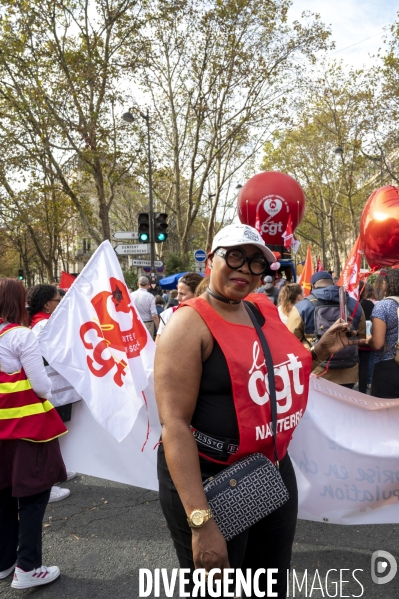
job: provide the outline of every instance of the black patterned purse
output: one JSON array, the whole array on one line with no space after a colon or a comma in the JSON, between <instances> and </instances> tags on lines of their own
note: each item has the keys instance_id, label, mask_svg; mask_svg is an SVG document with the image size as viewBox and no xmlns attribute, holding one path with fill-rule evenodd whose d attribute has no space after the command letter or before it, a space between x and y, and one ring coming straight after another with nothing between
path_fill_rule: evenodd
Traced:
<instances>
[{"instance_id":1,"label":"black patterned purse","mask_svg":"<svg viewBox=\"0 0 399 599\"><path fill-rule=\"evenodd\" d=\"M280 475L277 448L277 409L273 362L269 347L260 326L247 302L243 303L254 325L261 343L267 367L272 417L272 428L274 443L275 465L261 453L252 454L239 460L215 476L208 479L204 482L204 490L215 520L224 537L228 541L280 507L288 500L289 494Z\"/></svg>"}]
</instances>

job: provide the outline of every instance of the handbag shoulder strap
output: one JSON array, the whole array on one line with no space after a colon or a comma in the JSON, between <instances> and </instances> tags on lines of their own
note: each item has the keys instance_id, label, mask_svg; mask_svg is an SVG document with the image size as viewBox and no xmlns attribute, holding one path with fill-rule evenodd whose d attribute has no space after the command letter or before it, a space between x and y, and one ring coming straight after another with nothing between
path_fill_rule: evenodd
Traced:
<instances>
[{"instance_id":1,"label":"handbag shoulder strap","mask_svg":"<svg viewBox=\"0 0 399 599\"><path fill-rule=\"evenodd\" d=\"M272 418L272 430L274 442L274 458L276 467L279 468L279 463L277 445L277 405L275 385L274 368L271 353L265 336L254 313L249 306L249 302L243 301L246 310L249 315L251 320L258 335L264 355L267 368L267 372L269 385L269 390Z\"/></svg>"}]
</instances>

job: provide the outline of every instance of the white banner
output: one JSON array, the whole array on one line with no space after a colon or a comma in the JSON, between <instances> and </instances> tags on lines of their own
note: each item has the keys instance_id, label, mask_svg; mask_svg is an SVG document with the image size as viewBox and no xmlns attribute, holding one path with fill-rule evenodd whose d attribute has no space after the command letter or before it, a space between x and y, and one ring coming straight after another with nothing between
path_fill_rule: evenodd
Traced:
<instances>
[{"instance_id":1,"label":"white banner","mask_svg":"<svg viewBox=\"0 0 399 599\"><path fill-rule=\"evenodd\" d=\"M66 423L69 433L60 437L61 452L68 470L72 470L84 474L157 491L158 485L156 462L157 451L156 447L160 437L161 429L153 389L152 378L145 392L146 402L141 409L131 431L120 443L95 421L89 409L84 401L72 405L72 420Z\"/></svg>"},{"instance_id":2,"label":"white banner","mask_svg":"<svg viewBox=\"0 0 399 599\"><path fill-rule=\"evenodd\" d=\"M148 380L153 371L155 344L133 305L118 261L110 243L106 240L99 247L71 287L38 338L42 353L50 365L70 383L85 401L96 420L119 441L123 440L131 430L140 410L145 403L145 391L148 386Z\"/></svg>"},{"instance_id":3,"label":"white banner","mask_svg":"<svg viewBox=\"0 0 399 599\"><path fill-rule=\"evenodd\" d=\"M289 449L296 471L299 493L299 518L309 520L342 524L375 524L399 522L399 400L383 400L350 390L320 378L312 377L308 407L295 433Z\"/></svg>"}]
</instances>

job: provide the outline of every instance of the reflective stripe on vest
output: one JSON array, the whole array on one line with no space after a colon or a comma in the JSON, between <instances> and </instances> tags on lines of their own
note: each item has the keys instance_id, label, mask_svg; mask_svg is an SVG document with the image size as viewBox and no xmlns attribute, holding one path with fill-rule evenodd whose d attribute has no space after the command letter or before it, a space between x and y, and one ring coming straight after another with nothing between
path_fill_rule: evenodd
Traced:
<instances>
[{"instance_id":1,"label":"reflective stripe on vest","mask_svg":"<svg viewBox=\"0 0 399 599\"><path fill-rule=\"evenodd\" d=\"M25 407L10 408L0 409L0 420L18 418L22 418L28 416L39 414L51 411L54 407L47 399L44 403L41 402L24 406Z\"/></svg>"},{"instance_id":2,"label":"reflective stripe on vest","mask_svg":"<svg viewBox=\"0 0 399 599\"><path fill-rule=\"evenodd\" d=\"M14 382L8 382L0 383L0 394L5 394L18 392L27 390L32 388L28 379L21 380ZM18 372L13 374L19 374Z\"/></svg>"},{"instance_id":3,"label":"reflective stripe on vest","mask_svg":"<svg viewBox=\"0 0 399 599\"><path fill-rule=\"evenodd\" d=\"M0 371L0 440L10 440L21 439L36 442L46 442L54 439L66 433L67 429L50 401L40 399L34 391L22 368L21 371L10 374ZM19 325L8 324L1 330L0 337L15 328L20 328Z\"/></svg>"}]
</instances>

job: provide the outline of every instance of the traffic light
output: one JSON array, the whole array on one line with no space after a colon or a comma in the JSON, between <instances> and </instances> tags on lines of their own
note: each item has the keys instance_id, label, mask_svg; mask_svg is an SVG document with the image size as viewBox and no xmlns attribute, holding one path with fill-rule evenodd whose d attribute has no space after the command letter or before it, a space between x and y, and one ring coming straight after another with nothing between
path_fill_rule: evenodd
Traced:
<instances>
[{"instance_id":1,"label":"traffic light","mask_svg":"<svg viewBox=\"0 0 399 599\"><path fill-rule=\"evenodd\" d=\"M168 234L167 232L168 226L167 220L169 216L165 213L155 213L154 224L154 238L156 243L161 243L167 240Z\"/></svg>"},{"instance_id":2,"label":"traffic light","mask_svg":"<svg viewBox=\"0 0 399 599\"><path fill-rule=\"evenodd\" d=\"M24 273L23 269L19 269L18 272L18 277L20 281L23 281L24 279Z\"/></svg>"},{"instance_id":3,"label":"traffic light","mask_svg":"<svg viewBox=\"0 0 399 599\"><path fill-rule=\"evenodd\" d=\"M145 243L149 242L150 238L150 220L149 213L139 213L138 218L138 238L141 243Z\"/></svg>"}]
</instances>

